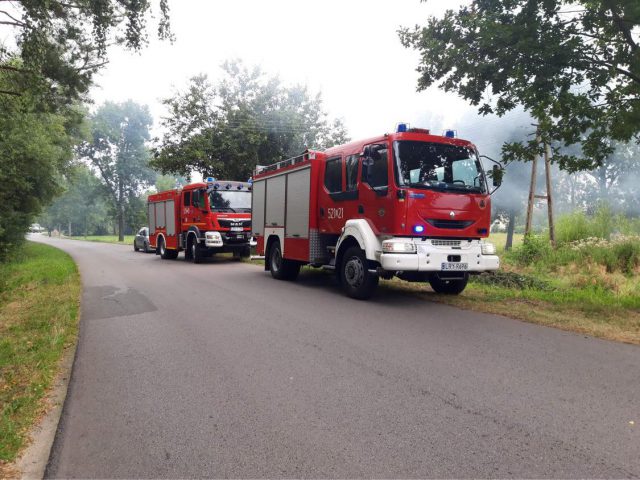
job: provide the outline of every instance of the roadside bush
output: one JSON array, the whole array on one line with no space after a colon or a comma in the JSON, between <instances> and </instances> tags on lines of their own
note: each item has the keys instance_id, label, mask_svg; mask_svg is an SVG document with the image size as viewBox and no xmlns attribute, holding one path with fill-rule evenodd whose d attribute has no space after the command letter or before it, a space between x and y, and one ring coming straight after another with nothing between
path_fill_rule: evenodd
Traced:
<instances>
[{"instance_id":1,"label":"roadside bush","mask_svg":"<svg viewBox=\"0 0 640 480\"><path fill-rule=\"evenodd\" d=\"M574 261L589 262L593 262L605 266L607 273L620 272L626 274L630 274L634 273L635 269L640 266L640 236L630 236L618 235L609 240L593 237L573 242L566 247L562 249L565 253L564 255L557 255L556 258L571 257L577 253L580 256Z\"/></svg>"},{"instance_id":2,"label":"roadside bush","mask_svg":"<svg viewBox=\"0 0 640 480\"><path fill-rule=\"evenodd\" d=\"M605 204L600 205L592 216L587 215L581 211L577 211L570 214L563 215L559 217L556 223L556 237L558 244L564 244L595 237L603 239L610 239L612 235L618 234L633 235L640 234L640 219L627 217L621 214L615 214L611 208Z\"/></svg>"},{"instance_id":3,"label":"roadside bush","mask_svg":"<svg viewBox=\"0 0 640 480\"><path fill-rule=\"evenodd\" d=\"M549 240L545 236L531 234L524 237L522 244L514 249L511 255L515 260L518 263L522 265L531 265L531 264L542 260L551 253L551 246Z\"/></svg>"}]
</instances>

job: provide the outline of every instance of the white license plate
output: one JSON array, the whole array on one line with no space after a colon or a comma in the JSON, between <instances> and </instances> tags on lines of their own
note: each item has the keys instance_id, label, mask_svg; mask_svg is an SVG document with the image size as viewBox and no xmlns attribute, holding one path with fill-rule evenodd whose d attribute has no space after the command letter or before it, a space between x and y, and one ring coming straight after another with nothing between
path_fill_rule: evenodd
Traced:
<instances>
[{"instance_id":1,"label":"white license plate","mask_svg":"<svg viewBox=\"0 0 640 480\"><path fill-rule=\"evenodd\" d=\"M230 231L235 232L241 232L243 231L243 227L232 227L231 226Z\"/></svg>"},{"instance_id":2,"label":"white license plate","mask_svg":"<svg viewBox=\"0 0 640 480\"><path fill-rule=\"evenodd\" d=\"M468 263L454 262L442 262L441 266L441 270L447 270L464 271L468 270Z\"/></svg>"}]
</instances>

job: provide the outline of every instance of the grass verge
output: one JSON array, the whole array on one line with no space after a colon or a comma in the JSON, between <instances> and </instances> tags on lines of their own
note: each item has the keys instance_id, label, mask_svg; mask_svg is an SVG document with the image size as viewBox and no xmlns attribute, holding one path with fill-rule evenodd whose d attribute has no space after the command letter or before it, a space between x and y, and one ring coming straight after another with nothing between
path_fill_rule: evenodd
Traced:
<instances>
[{"instance_id":1,"label":"grass verge","mask_svg":"<svg viewBox=\"0 0 640 480\"><path fill-rule=\"evenodd\" d=\"M65 349L74 344L77 336L79 305L81 286L77 267L69 255L55 248L37 243L28 242L11 261L0 266L0 477L3 477L3 467L7 468L26 444L28 431L45 411L43 399L57 372L59 362Z\"/></svg>"},{"instance_id":2,"label":"grass verge","mask_svg":"<svg viewBox=\"0 0 640 480\"><path fill-rule=\"evenodd\" d=\"M80 236L66 237L75 240L81 240L95 242L110 243L128 245L133 245L135 235L124 235L124 242L118 242L118 235L106 235L102 236Z\"/></svg>"}]
</instances>

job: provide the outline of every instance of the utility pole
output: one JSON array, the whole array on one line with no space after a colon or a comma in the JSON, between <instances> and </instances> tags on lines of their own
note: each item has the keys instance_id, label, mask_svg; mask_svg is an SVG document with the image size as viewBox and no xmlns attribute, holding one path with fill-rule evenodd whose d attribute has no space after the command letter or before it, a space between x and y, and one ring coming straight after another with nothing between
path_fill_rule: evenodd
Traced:
<instances>
[{"instance_id":1,"label":"utility pole","mask_svg":"<svg viewBox=\"0 0 640 480\"><path fill-rule=\"evenodd\" d=\"M553 202L551 176L551 157L549 144L544 142L544 156L546 187L546 195L536 195L537 166L538 160L537 155L532 162L532 170L527 209L527 213L525 229L525 235L531 234L532 229L532 221L534 204L536 199L543 199L547 201L548 212L549 232L550 240L554 248L556 244L554 219L553 214ZM538 131L536 135L537 144L542 143L541 137Z\"/></svg>"},{"instance_id":2,"label":"utility pole","mask_svg":"<svg viewBox=\"0 0 640 480\"><path fill-rule=\"evenodd\" d=\"M533 210L536 194L535 196L537 173L537 163L538 161L537 156L532 159L532 169L530 185L527 208L526 222L525 227L525 237L531 233L532 225ZM538 145L541 140L539 134L536 134L536 141Z\"/></svg>"}]
</instances>

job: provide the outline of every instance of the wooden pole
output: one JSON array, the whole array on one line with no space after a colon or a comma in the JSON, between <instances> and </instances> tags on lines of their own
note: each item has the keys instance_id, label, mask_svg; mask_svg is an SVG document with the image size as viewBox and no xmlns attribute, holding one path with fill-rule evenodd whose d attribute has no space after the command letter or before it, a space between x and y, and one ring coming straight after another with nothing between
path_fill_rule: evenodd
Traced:
<instances>
[{"instance_id":1,"label":"wooden pole","mask_svg":"<svg viewBox=\"0 0 640 480\"><path fill-rule=\"evenodd\" d=\"M549 225L549 234L551 243L555 248L556 242L553 212L552 189L551 178L550 147L548 143L545 143L544 155L545 163L546 188L547 192L548 219Z\"/></svg>"},{"instance_id":2,"label":"wooden pole","mask_svg":"<svg viewBox=\"0 0 640 480\"><path fill-rule=\"evenodd\" d=\"M531 234L532 224L533 210L535 199L536 182L537 174L537 155L532 162L532 170L530 186L528 200L526 220L525 229L525 236ZM540 136L537 134L536 139L539 145L540 140Z\"/></svg>"}]
</instances>

